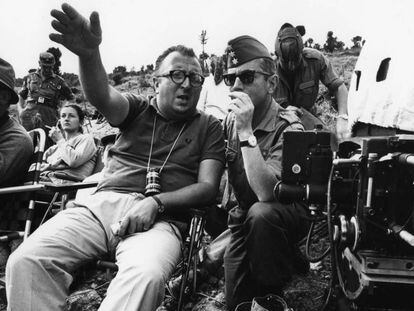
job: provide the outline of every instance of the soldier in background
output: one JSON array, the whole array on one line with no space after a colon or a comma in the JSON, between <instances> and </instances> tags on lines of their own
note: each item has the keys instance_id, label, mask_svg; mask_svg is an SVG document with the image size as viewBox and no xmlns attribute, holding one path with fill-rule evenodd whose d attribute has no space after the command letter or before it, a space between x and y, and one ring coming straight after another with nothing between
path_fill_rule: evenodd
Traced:
<instances>
[{"instance_id":1,"label":"soldier in background","mask_svg":"<svg viewBox=\"0 0 414 311\"><path fill-rule=\"evenodd\" d=\"M29 74L25 80L22 88L19 93L20 97L19 106L21 123L28 131L40 127L47 129L49 127L55 126L58 119L58 114L57 112L60 107L60 100L73 100L74 96L70 88L64 80L53 72L53 68L55 61L54 55L48 52L44 52L40 54L39 61L40 68L36 71Z\"/></svg>"},{"instance_id":2,"label":"soldier in background","mask_svg":"<svg viewBox=\"0 0 414 311\"><path fill-rule=\"evenodd\" d=\"M277 103L285 107L289 105L304 108L302 110L304 114L301 119L306 130L313 129L313 125L320 123L306 111L312 111L319 91L319 80L323 83L336 98L338 113L336 127L336 133L339 140L349 136L348 127L347 99L348 91L343 81L334 70L329 60L318 50L303 47L303 41L302 37L305 33L305 28L302 26L295 27L288 23L284 23L281 27L277 35L275 45L275 52L277 56L276 64L279 81L278 85L273 95Z\"/></svg>"}]
</instances>

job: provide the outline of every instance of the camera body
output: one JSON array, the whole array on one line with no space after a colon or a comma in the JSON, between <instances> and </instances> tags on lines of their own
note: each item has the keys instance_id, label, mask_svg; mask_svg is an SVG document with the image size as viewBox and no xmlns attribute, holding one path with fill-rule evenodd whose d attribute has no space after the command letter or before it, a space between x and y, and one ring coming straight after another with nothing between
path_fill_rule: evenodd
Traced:
<instances>
[{"instance_id":1,"label":"camera body","mask_svg":"<svg viewBox=\"0 0 414 311\"><path fill-rule=\"evenodd\" d=\"M305 201L312 211L326 216L331 244L331 260L339 284L346 297L358 304L373 307L398 307L414 309L414 303L410 301L410 293L414 288L414 136L370 137L360 138L342 143L335 158L329 144L328 133L319 131L307 131L303 132L285 132L284 138L281 182L275 186L275 196L277 200L286 203L297 201Z\"/></svg>"}]
</instances>

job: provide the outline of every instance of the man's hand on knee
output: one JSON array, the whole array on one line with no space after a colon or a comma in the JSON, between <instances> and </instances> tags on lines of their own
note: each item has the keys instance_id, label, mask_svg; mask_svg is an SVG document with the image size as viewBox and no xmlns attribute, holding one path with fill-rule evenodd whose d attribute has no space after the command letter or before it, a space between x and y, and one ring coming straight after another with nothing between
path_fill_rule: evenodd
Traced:
<instances>
[{"instance_id":1,"label":"man's hand on knee","mask_svg":"<svg viewBox=\"0 0 414 311\"><path fill-rule=\"evenodd\" d=\"M118 236L121 237L138 232L147 231L153 224L157 215L158 211L158 205L156 201L150 197L137 202L137 204L129 210L121 222L120 227L118 232Z\"/></svg>"}]
</instances>

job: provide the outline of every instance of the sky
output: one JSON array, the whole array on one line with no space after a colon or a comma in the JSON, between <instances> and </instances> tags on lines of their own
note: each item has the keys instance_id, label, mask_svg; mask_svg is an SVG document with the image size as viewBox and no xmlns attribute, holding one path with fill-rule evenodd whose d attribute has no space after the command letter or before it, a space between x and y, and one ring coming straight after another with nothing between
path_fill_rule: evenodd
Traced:
<instances>
[{"instance_id":1,"label":"sky","mask_svg":"<svg viewBox=\"0 0 414 311\"><path fill-rule=\"evenodd\" d=\"M338 39L344 42L347 47L352 45L351 39L357 35L367 38L371 34L375 32L376 26L386 21L412 23L410 14L414 11L414 1L409 0L182 0L70 0L66 1L77 9L81 14L88 17L93 10L99 12L103 34L103 40L100 48L103 62L108 73L120 65L139 70L142 65L152 64L163 51L172 45L183 44L194 49L198 55L202 50L199 38L202 30L206 30L208 40L205 49L206 53L222 54L229 40L237 36L247 34L257 38L273 52L275 37L281 25L286 22L307 27L304 40L310 37L320 44L325 42L327 32L331 30ZM0 47L0 56L12 64L18 77L22 77L32 68L37 68L39 53L51 47L59 47L62 53L62 72L78 73L77 57L65 48L51 41L47 36L52 32L50 10L59 8L63 2L55 0L0 0L0 35L3 42Z\"/></svg>"}]
</instances>

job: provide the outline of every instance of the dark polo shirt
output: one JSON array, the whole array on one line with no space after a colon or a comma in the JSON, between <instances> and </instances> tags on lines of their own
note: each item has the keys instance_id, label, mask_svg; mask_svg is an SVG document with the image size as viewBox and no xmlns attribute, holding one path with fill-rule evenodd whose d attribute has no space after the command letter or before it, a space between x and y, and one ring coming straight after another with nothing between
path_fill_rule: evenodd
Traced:
<instances>
[{"instance_id":1,"label":"dark polo shirt","mask_svg":"<svg viewBox=\"0 0 414 311\"><path fill-rule=\"evenodd\" d=\"M185 123L186 125L160 175L160 181L163 192L174 191L197 182L199 166L201 161L208 159L214 159L224 163L224 143L222 126L216 118L199 111L186 121L179 121L167 120L158 113L155 105L150 105L145 98L127 94L130 107L129 112L124 122L119 126L120 134L115 143L110 149L108 155L108 163L103 172L103 178L98 187L98 191L107 190L119 192L130 192L145 193L147 166L150 152L151 140L155 115L157 115L153 147L150 165L151 168L160 168L164 162L178 134Z\"/></svg>"},{"instance_id":2,"label":"dark polo shirt","mask_svg":"<svg viewBox=\"0 0 414 311\"><path fill-rule=\"evenodd\" d=\"M287 75L283 70L278 62L276 63L277 67L277 74L279 77L279 83L273 95L274 99L281 105L286 108L289 105L306 108L308 110L313 106L317 98L319 90L319 80L332 92L336 91L343 81L335 72L329 60L318 50L308 48L304 48L303 53L303 61L300 67L296 72L294 78L293 89L290 88Z\"/></svg>"},{"instance_id":3,"label":"dark polo shirt","mask_svg":"<svg viewBox=\"0 0 414 311\"><path fill-rule=\"evenodd\" d=\"M257 139L259 148L266 163L277 178L281 177L283 135L278 135L284 131L293 130L298 130L303 131L303 127L295 110L287 110L283 108L273 100L269 110L264 118L253 131ZM248 182L244 166L240 145L236 129L235 119L232 112L225 118L225 137L227 141L226 150L226 159L228 166L228 179L233 190L238 203L241 208L247 209L254 203L258 201L257 197L251 188ZM286 124L288 122L287 128L283 129Z\"/></svg>"}]
</instances>

